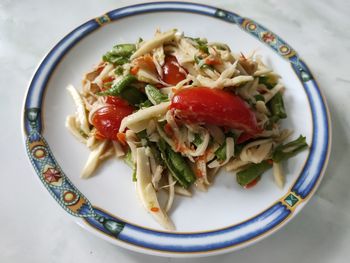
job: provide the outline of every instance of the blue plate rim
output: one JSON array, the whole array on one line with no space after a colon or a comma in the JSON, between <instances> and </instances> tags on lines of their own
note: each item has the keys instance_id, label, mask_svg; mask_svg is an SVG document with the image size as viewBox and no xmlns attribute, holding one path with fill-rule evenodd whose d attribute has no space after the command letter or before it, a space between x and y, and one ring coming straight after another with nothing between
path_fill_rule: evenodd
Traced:
<instances>
[{"instance_id":1,"label":"blue plate rim","mask_svg":"<svg viewBox=\"0 0 350 263\"><path fill-rule=\"evenodd\" d=\"M264 211L253 219L258 217L269 210L278 206L287 211L274 225L257 234L253 238L249 237L245 240L243 239L233 244L225 244L220 247L213 246L202 249L183 250L178 247L167 249L165 247L149 246L131 238L122 237L125 226L157 235L171 235L191 237L192 233L171 233L160 231L151 230L123 222L116 218L114 218L100 209L91 205L89 201L81 194L66 177L67 184L61 189L44 181L42 171L35 168L40 167L40 161L34 153L33 148L38 152L37 145L33 146L33 142L42 142L43 144L39 145L47 151L47 157L64 178L64 173L58 165L45 140L41 135L42 127L40 112L40 107L32 107L31 102L31 98L34 85L38 77L42 73L40 69L49 59L59 44L64 42L78 30L88 26L88 30L69 45L66 48L66 52L87 35L107 23L126 17L144 13L170 11L197 13L216 18L241 26L241 28L249 33L254 33L248 31L255 26L261 30L271 33L276 37L278 41L288 47L294 52L285 57L291 62L291 65L299 78L306 92L312 109L313 119L317 117L317 113L312 107L315 102L311 99L316 94L311 94L309 85L313 85L316 91L317 98L321 103L324 128L326 128L326 147L323 148L322 158L318 168L318 175L312 183L302 189L300 187L306 178L299 178L293 186L288 194L294 195L298 200L296 204L304 204L312 195L317 188L325 171L329 157L331 145L331 133L330 116L326 101L313 76L306 64L301 60L294 50L283 40L261 25L249 19L242 17L235 13L207 5L185 2L152 2L124 7L113 10L100 17L90 20L78 27L68 34L46 55L36 71L29 85L24 102L23 120L22 124L26 148L28 156L37 174L51 194L62 207L72 215L80 217L93 228L98 230L109 236L141 248L154 250L159 252L182 253L205 253L213 251L224 250L248 243L252 243L254 239L260 238L271 230L275 230L281 227L282 222L288 221L301 209L296 209L288 204L283 197L268 209ZM85 204L79 212L74 214L67 206L71 206L61 200L64 192L69 190L78 195L79 199ZM115 233L104 226L106 220L110 220L120 226L119 230ZM42 92L44 92L48 80L51 74L63 56L53 64L52 71L46 74L46 80L42 86ZM230 230L232 226L223 229L200 233L206 235ZM60 198L56 197L54 189L59 189ZM42 105L42 101L43 93L39 95L39 105ZM35 115L30 109L35 109L36 113L35 120L29 119ZM244 23L250 23L247 28L243 28ZM122 13L126 10L131 12L127 13ZM239 227L239 224L232 227ZM172 5L176 7L168 7Z\"/></svg>"}]
</instances>

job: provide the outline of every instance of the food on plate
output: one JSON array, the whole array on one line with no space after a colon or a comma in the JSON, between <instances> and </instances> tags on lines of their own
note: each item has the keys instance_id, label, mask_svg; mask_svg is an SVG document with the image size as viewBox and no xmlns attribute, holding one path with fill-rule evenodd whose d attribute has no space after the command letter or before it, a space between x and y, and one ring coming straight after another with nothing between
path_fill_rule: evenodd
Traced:
<instances>
[{"instance_id":1,"label":"food on plate","mask_svg":"<svg viewBox=\"0 0 350 263\"><path fill-rule=\"evenodd\" d=\"M164 32L157 31L152 39L146 41L141 39L135 44L117 44L102 57L102 61L84 76L82 88L80 92L70 85L68 89L76 105L76 113L67 117L66 126L76 138L91 150L89 157L81 175L84 179L92 176L96 168L106 159L113 156L119 159L124 159L132 169L132 180L135 181L137 192L144 207L164 228L172 231L175 227L168 215L176 194L191 197L193 189L206 190L219 170L224 167L228 171L235 172L236 180L242 187L250 188L257 184L265 171L272 169L275 183L282 188L285 182L282 163L307 147L306 138L302 136L290 142L285 142L291 135L291 130L281 128L281 120L287 118L283 97L285 88L277 74L263 62L261 57L255 54L247 55L233 53L225 43L209 42L205 39L188 37L175 29ZM167 203L162 206L158 196L159 190L165 190L168 194Z\"/></svg>"}]
</instances>

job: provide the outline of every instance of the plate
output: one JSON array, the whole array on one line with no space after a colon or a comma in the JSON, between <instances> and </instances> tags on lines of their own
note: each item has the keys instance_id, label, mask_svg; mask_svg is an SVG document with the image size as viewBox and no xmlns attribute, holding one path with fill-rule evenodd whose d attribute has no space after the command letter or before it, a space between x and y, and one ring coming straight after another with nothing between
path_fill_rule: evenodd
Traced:
<instances>
[{"instance_id":1,"label":"plate","mask_svg":"<svg viewBox=\"0 0 350 263\"><path fill-rule=\"evenodd\" d=\"M114 10L88 21L65 36L45 57L34 74L26 95L23 113L23 132L27 154L38 178L57 203L83 227L98 236L120 246L143 253L165 256L200 256L217 254L235 250L254 243L281 228L302 209L321 181L330 152L330 120L326 103L309 69L293 48L278 36L256 22L232 12L205 5L173 2L162 2L137 5ZM115 44L133 42L139 37L146 39L152 36L156 28L163 30L177 28L194 37L205 37L210 41L217 41L228 43L233 51L247 53L254 50L263 56L264 61L280 74L286 86L285 100L288 116L285 126L294 129L294 136L306 135L310 148L284 164L287 172L287 182L284 189L278 189L273 182L272 175L267 173L258 185L250 190L243 189L237 184L233 175L222 172L207 193L196 192L193 198L177 197L171 216L177 227L177 232L167 232L160 228L140 205L131 178L131 170L121 161L110 160L97 171L97 175L89 180L80 179L79 174L90 152L72 137L64 127L65 117L75 111L73 103L65 88L70 83L79 88L83 74L99 61L102 55Z\"/></svg>"}]
</instances>

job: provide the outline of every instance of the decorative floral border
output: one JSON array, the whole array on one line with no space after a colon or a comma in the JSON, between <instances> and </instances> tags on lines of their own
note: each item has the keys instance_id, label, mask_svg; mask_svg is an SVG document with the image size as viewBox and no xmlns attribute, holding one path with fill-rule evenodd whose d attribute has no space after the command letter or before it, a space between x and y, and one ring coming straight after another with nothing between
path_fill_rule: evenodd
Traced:
<instances>
[{"instance_id":1,"label":"decorative floral border","mask_svg":"<svg viewBox=\"0 0 350 263\"><path fill-rule=\"evenodd\" d=\"M113 218L109 215L101 214L95 207L94 209L89 201L71 182L61 169L54 157L46 141L40 133L38 129L39 117L40 110L37 108L30 108L25 111L25 118L31 128L26 140L26 147L27 153L34 168L41 181L53 197L61 206L65 211L74 216L88 219L90 223L95 225L96 227L101 228L107 233L116 237L117 237L124 227L125 223Z\"/></svg>"},{"instance_id":2,"label":"decorative floral border","mask_svg":"<svg viewBox=\"0 0 350 263\"><path fill-rule=\"evenodd\" d=\"M36 72L29 87L25 103L24 117L25 143L28 156L39 178L50 193L63 209L72 215L81 218L95 229L122 242L121 245L128 244L139 247L139 251L153 250L149 253L164 255L165 252L178 253L206 253L219 250L231 250L248 242L252 242L272 230L277 228L291 216L298 205L302 203L315 189L320 180L327 162L327 158L330 151L330 132L329 117L326 105L317 85L306 65L298 56L294 49L279 37L256 22L231 12L204 5L178 2L159 2L126 7L114 10L100 17L89 21L77 28L60 41L45 58ZM300 176L290 191L272 206L255 217L240 224L217 230L199 233L171 233L146 229L123 221L92 205L88 200L71 182L59 166L42 134L41 115L41 109L43 94L49 77L65 53L84 37L105 24L127 16L132 16L137 14L163 11L176 11L202 14L220 19L235 24L270 47L281 56L289 61L307 93L311 107L314 126L313 142L307 162ZM259 227L256 221L263 225ZM322 140L323 144L316 144ZM315 114L319 111L323 114Z\"/></svg>"}]
</instances>

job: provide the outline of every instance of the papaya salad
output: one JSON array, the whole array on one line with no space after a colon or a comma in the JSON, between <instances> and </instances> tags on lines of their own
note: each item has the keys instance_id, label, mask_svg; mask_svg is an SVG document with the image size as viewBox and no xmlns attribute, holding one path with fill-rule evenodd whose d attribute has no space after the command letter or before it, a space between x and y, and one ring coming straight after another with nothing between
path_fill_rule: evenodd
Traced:
<instances>
[{"instance_id":1,"label":"papaya salad","mask_svg":"<svg viewBox=\"0 0 350 263\"><path fill-rule=\"evenodd\" d=\"M194 189L205 191L212 183L215 176L221 168L232 171L239 185L248 189L258 183L265 171L272 169L275 183L282 188L285 182L282 163L308 147L305 138L301 134L297 139L286 142L292 133L290 129L281 129L280 120L287 118L283 100L285 88L277 74L263 62L261 57L254 52L249 55L233 53L226 44L186 36L178 30L163 32L157 30L154 37L149 40L140 39L134 44L118 44L105 54L97 65L83 77L82 90L78 91L71 84L67 88L76 105L76 113L67 117L66 126L75 137L92 151L81 174L82 179L93 175L97 167L106 159L114 156L125 161L132 169L130 178L135 182L137 192L144 207L165 229L174 230L174 225L168 215L176 195L191 196ZM163 206L159 198L159 193L162 189L168 194Z\"/></svg>"}]
</instances>

